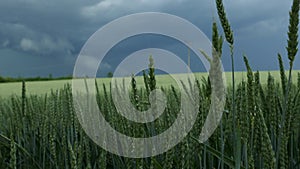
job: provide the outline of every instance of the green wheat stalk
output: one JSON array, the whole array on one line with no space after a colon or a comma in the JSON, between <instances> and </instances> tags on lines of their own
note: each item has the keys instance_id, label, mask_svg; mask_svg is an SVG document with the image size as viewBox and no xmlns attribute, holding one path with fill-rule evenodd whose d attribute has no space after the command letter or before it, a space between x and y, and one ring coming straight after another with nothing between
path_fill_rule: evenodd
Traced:
<instances>
[{"instance_id":1,"label":"green wheat stalk","mask_svg":"<svg viewBox=\"0 0 300 169\"><path fill-rule=\"evenodd\" d=\"M289 24L288 39L288 44L287 48L288 58L290 61L290 65L288 83L287 87L284 90L284 98L283 109L281 117L280 124L278 140L276 155L277 162L276 163L276 168L278 169L279 165L280 151L282 152L284 148L285 144L281 144L281 140L283 136L284 138L284 131L285 125L286 115L288 100L288 95L290 90L291 84L292 75L293 63L298 50L298 34L299 14L299 7L300 3L299 0L293 0L293 2L291 10L289 14L290 16Z\"/></svg>"}]
</instances>

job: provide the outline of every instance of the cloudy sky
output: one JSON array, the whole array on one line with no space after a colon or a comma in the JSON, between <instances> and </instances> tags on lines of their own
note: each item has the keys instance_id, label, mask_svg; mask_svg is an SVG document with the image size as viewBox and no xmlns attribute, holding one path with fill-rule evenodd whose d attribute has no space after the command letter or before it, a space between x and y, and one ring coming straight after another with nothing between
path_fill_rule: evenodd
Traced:
<instances>
[{"instance_id":1,"label":"cloudy sky","mask_svg":"<svg viewBox=\"0 0 300 169\"><path fill-rule=\"evenodd\" d=\"M213 19L217 17L214 1L210 0L94 0L85 1L76 0L0 0L0 76L47 76L51 74L54 76L63 76L72 74L74 65L77 57L81 49L90 36L96 31L104 25L122 16L139 12L162 12L176 15L185 19L196 25L200 29L210 38L211 36L211 27ZM244 70L244 65L242 59L243 54L247 55L254 70L273 70L278 68L277 59L277 52L281 53L286 59L286 53L285 48L286 44L288 23L289 16L288 15L292 1L272 0L224 0L224 2L228 17L234 31L235 41L235 50L236 66L237 70ZM109 56L108 55L100 66L100 74L105 75L121 62L121 58L137 50L152 47L163 48L173 51L185 59L188 51L184 48L176 47L170 39L155 36L145 35L144 37L138 36L116 46ZM228 47L225 43L224 48L223 64L226 71L230 71L230 62L228 54ZM197 70L198 63L192 61L192 66ZM296 68L300 69L299 58L296 61ZM178 49L182 49L179 53Z\"/></svg>"}]
</instances>

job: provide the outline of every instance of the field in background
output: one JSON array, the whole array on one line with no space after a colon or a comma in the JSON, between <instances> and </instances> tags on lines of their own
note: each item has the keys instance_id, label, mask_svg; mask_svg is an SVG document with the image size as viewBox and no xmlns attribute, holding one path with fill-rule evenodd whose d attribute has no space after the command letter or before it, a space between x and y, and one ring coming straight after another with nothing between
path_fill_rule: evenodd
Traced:
<instances>
[{"instance_id":1,"label":"field in background","mask_svg":"<svg viewBox=\"0 0 300 169\"><path fill-rule=\"evenodd\" d=\"M63 88L67 83L71 83L73 81L71 80L57 80L53 81L44 81L28 82L26 83L27 91L25 91L29 94L35 94L39 95L52 92L50 91L52 90L56 91L55 90ZM21 82L14 82L12 83L0 83L0 97L7 97L13 95L21 95L21 90L22 86ZM163 86L163 87L172 85L176 86L176 82L174 81L170 75L156 75L156 79L158 87L159 86ZM273 77L274 77L275 81L279 82L280 80L280 75L279 71L260 71L261 83L264 84L267 82L268 73L270 72ZM242 82L241 81L246 79L246 72L237 72L235 73L236 81L237 83ZM104 84L108 85L110 82L111 78L98 78L97 81L99 85L104 83ZM137 78L136 76L137 86L138 88L143 87L144 87L143 77L142 76L138 76ZM225 74L226 78L226 82L229 86L231 82L231 72L226 72ZM207 73L195 73L195 78L199 79L200 81L203 77L207 77ZM300 73L299 69L298 71L293 71L293 76L295 83L297 78L297 74ZM183 74L179 74L179 76L185 75Z\"/></svg>"}]
</instances>

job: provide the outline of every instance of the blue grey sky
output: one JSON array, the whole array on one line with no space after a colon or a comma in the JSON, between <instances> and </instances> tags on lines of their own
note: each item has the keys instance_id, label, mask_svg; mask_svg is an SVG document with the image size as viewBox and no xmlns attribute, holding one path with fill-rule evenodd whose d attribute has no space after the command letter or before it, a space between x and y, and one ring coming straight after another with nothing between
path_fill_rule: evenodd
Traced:
<instances>
[{"instance_id":1,"label":"blue grey sky","mask_svg":"<svg viewBox=\"0 0 300 169\"><path fill-rule=\"evenodd\" d=\"M218 21L214 0L96 0L90 0L88 1L76 0L0 0L0 76L47 76L51 74L54 76L63 76L72 74L75 61L83 45L92 34L104 25L122 16L139 12L162 12L176 15L185 19L196 25L200 29L211 39L211 26L214 18ZM292 0L283 1L281 0L239 0L235 1L231 0L224 0L226 11L234 32L235 42L235 58L237 70L244 70L243 54L247 55L250 63L254 70L278 70L277 53L281 53L287 66L286 52L287 36L289 13ZM105 76L109 71L113 71L115 66L127 55L137 50L145 48L154 47L168 49L181 56L186 62L187 49L177 44L172 40L165 37L161 37L146 35L144 37L138 36L118 44L108 55L100 66L99 74ZM224 49L223 62L225 71L230 71L230 61L228 51L228 46L224 42ZM201 71L198 61L192 61L192 67L194 71ZM300 69L299 58L297 55L295 68Z\"/></svg>"}]
</instances>

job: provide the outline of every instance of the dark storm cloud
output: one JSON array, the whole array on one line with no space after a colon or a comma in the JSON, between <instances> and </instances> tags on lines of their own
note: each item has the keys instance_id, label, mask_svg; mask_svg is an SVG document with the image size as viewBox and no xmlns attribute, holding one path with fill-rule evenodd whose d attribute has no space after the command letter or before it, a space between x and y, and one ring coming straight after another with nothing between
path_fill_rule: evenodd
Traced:
<instances>
[{"instance_id":1,"label":"dark storm cloud","mask_svg":"<svg viewBox=\"0 0 300 169\"><path fill-rule=\"evenodd\" d=\"M112 0L91 0L87 1L77 0L0 0L0 48L18 52L18 57L12 55L10 60L19 59L23 56L31 55L36 58L41 57L54 58L56 62L65 63L62 72L72 72L72 67L77 56L82 46L91 35L102 26L115 19L122 16L138 12L147 12L151 11L160 12L165 12L183 17L196 25L210 38L212 21L217 18L214 1L208 0ZM277 52L285 53L286 35L288 20L288 12L291 6L291 2L279 0L242 0L236 1L224 0L225 7L233 29L236 41L237 68L241 69L244 67L241 58L242 52L248 54L250 62L252 62L255 68L262 69L267 66L271 69L276 69L277 67L275 56ZM103 62L107 70L111 69L115 65L109 65ZM140 46L145 42L133 42L133 46ZM229 67L229 62L225 60L223 65ZM44 68L40 72L52 72ZM0 62L7 65L8 61ZM39 58L36 62L42 62ZM15 52L4 52L6 54ZM4 54L0 52L0 57ZM254 61L259 59L259 62Z\"/></svg>"},{"instance_id":2,"label":"dark storm cloud","mask_svg":"<svg viewBox=\"0 0 300 169\"><path fill-rule=\"evenodd\" d=\"M44 0L2 0L0 3L0 31L2 47L9 47L15 50L21 50L25 52L32 52L39 55L65 54L69 54L76 49L73 43L77 43L83 39L85 35L84 29L84 25L86 24L79 11L85 5L92 4L92 1L86 2L74 0L61 1L57 0L46 1Z\"/></svg>"}]
</instances>

